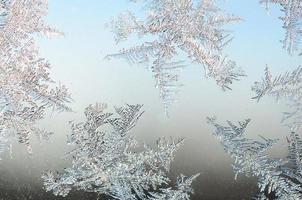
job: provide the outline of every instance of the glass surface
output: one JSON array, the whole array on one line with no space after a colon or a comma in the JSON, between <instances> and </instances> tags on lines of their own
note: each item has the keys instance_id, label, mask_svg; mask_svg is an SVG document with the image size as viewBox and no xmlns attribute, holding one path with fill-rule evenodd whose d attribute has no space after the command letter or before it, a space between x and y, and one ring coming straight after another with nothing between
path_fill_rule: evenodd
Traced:
<instances>
[{"instance_id":1,"label":"glass surface","mask_svg":"<svg viewBox=\"0 0 302 200\"><path fill-rule=\"evenodd\" d=\"M266 138L279 139L277 143L267 150L268 157L287 160L291 130L300 134L299 128L291 129L281 122L285 112L293 111L289 105L294 95L293 93L276 101L274 95L265 95L258 101L252 98L258 95L251 89L255 81L261 81L265 76L265 67L268 66L273 77L294 71L301 63L302 57L298 55L302 49L302 45L298 42L298 50L291 55L284 49L281 41L286 37L287 30L281 18L287 13L281 10L281 6L277 3L270 5L268 10L257 0L244 1L240 0L224 1L216 1L216 5L227 13L240 17L241 21L234 23L226 23L224 34L230 34L229 39L233 38L222 50L222 55L234 61L247 76L239 76L240 81L233 80L230 89L223 90L214 77L205 77L204 62L194 62L180 49L174 60L185 60L185 67L180 71L177 83L183 84L173 98L177 99L165 111L164 100L160 95L160 87L156 87L156 78L149 64L130 64L124 59L105 59L106 55L117 53L122 49L127 49L146 41L158 39L156 34L143 37L135 35L117 44L110 28L111 19L128 10L132 11L141 19L145 19L150 8L143 1L136 3L124 0L117 1L99 0L51 0L48 4L48 12L44 19L51 26L65 34L49 38L39 34L33 33L40 55L50 63L50 77L57 82L66 86L73 100L68 104L74 112L58 112L47 109L45 117L37 122L38 127L54 133L48 141L40 141L33 133L30 138L32 154L29 154L25 145L18 142L18 136L11 140L11 152L5 151L0 162L0 199L110 199L110 197L74 187L66 197L55 196L51 191L45 191L41 175L46 170L59 171L71 167L72 157L65 154L74 148L67 145L67 135L71 135L70 121L77 123L85 121L84 111L87 106L98 102L108 104L108 112L114 112L114 107L141 104L144 112L131 132L141 146L137 147L142 150L144 142L154 147L157 139L163 136L176 138L183 137L185 142L176 153L167 176L172 180L170 184L174 186L177 176L181 173L188 176L201 173L192 183L194 192L189 198L194 200L205 199L209 200L228 199L235 200L250 199L260 193L257 176L248 176L244 173L239 174L236 180L233 168L234 160L213 133L215 128L207 123L206 118L216 116L218 124L227 126L227 120L237 123L246 119L251 119L246 131L246 137L262 141L259 135ZM296 37L301 37L302 11L296 15L300 32ZM298 6L302 10L302 1L296 0ZM103 131L111 128L106 126ZM297 97L300 90L296 90Z\"/></svg>"}]
</instances>

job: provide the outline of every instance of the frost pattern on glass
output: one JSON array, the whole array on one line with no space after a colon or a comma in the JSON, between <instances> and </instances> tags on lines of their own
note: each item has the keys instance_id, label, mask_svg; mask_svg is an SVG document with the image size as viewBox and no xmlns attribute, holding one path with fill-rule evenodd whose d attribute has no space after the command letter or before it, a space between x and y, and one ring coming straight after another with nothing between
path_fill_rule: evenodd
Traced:
<instances>
[{"instance_id":1,"label":"frost pattern on glass","mask_svg":"<svg viewBox=\"0 0 302 200\"><path fill-rule=\"evenodd\" d=\"M273 77L267 66L265 69L265 74L264 78L260 81L255 82L252 89L257 95L253 98L259 101L262 97L266 96L270 96L275 97L277 101L281 99L285 99L289 102L288 104L291 110L284 112L283 115L282 122L293 130L296 130L300 128L302 124L302 70L301 65L291 72L287 72L283 74L276 77Z\"/></svg>"},{"instance_id":2,"label":"frost pattern on glass","mask_svg":"<svg viewBox=\"0 0 302 200\"><path fill-rule=\"evenodd\" d=\"M138 148L137 142L129 131L134 127L143 113L141 110L142 105L128 105L125 107L115 108L116 116L111 113L107 113L103 110L107 109L107 104L95 104L87 107L85 111L86 122L82 123L71 123L72 132L68 139L68 143L76 147L67 154L72 157L72 167L66 168L61 172L46 171L42 176L46 191L52 191L55 195L66 196L72 189L98 193L107 195L115 199L188 199L193 192L191 184L198 174L191 177L179 176L176 185L170 188L171 181L167 176L171 163L174 158L174 153L180 148L183 143L183 139L176 140L161 138L157 141L156 148L152 148L146 144L142 147Z\"/></svg>"},{"instance_id":3,"label":"frost pattern on glass","mask_svg":"<svg viewBox=\"0 0 302 200\"><path fill-rule=\"evenodd\" d=\"M288 140L289 145L288 148L289 154L288 159L289 161L287 165L283 167L284 170L286 175L294 180L301 184L300 185L301 187L302 179L302 141L300 137L297 133L293 132L292 131L290 137Z\"/></svg>"},{"instance_id":4,"label":"frost pattern on glass","mask_svg":"<svg viewBox=\"0 0 302 200\"><path fill-rule=\"evenodd\" d=\"M284 49L291 55L297 52L301 55L302 55L301 47L302 27L302 1L300 0L263 0L259 1L263 4L265 4L268 9L270 3L271 4L276 4L281 6L281 10L284 14L280 19L282 20L283 24L283 26L282 26L285 30L285 37L282 42L283 44Z\"/></svg>"},{"instance_id":5,"label":"frost pattern on glass","mask_svg":"<svg viewBox=\"0 0 302 200\"><path fill-rule=\"evenodd\" d=\"M182 62L175 62L171 63L158 63L154 65L151 67L156 83L155 87L159 89L160 99L161 97L164 106L165 114L168 118L169 116L169 109L172 104L176 101L176 96L183 85L182 83L179 83L179 75L181 71L185 66Z\"/></svg>"},{"instance_id":6,"label":"frost pattern on glass","mask_svg":"<svg viewBox=\"0 0 302 200\"><path fill-rule=\"evenodd\" d=\"M215 130L213 133L218 139L223 146L225 151L236 161L233 167L235 174L235 180L238 174L244 174L247 176L254 176L258 178L258 185L262 194L260 194L256 199L267 199L266 194L274 194L277 198L275 199L289 200L302 199L301 176L300 170L302 165L300 161L302 153L302 142L298 135L292 132L288 140L289 144L289 157L286 159L271 159L267 153L267 150L271 148L277 141L272 139L265 138L261 136L261 140L249 139L245 137L245 131L250 121L250 119L238 123L240 125L235 125L231 122L227 120L228 126L224 126L217 123L215 118L208 118L208 123L213 126Z\"/></svg>"},{"instance_id":7,"label":"frost pattern on glass","mask_svg":"<svg viewBox=\"0 0 302 200\"><path fill-rule=\"evenodd\" d=\"M122 50L118 53L108 55L107 58L124 58L132 64L145 64L154 69L160 69L165 72L165 76L173 77L172 82L174 82L177 76L172 71L162 70L162 63L169 63L169 65L178 61L180 55L186 55L189 61L195 63L203 65L205 74L205 77L209 77L215 79L218 85L224 90L231 89L230 87L233 82L245 74L237 67L235 62L227 58L223 52L224 47L231 41L228 31L222 28L232 22L236 22L240 20L239 18L225 13L215 5L215 0L202 0L198 1L188 0L143 0L144 8L146 8L145 16L140 18L129 12L123 13L112 20L111 25L112 32L115 34L115 39L117 43L127 40L132 35L136 35L142 43L136 46ZM170 82L165 79L166 84L157 86L160 90L161 96L166 108L166 104L177 97L170 95L171 91L175 91L175 84ZM176 69L172 65L170 69ZM156 73L154 77L159 77Z\"/></svg>"},{"instance_id":8,"label":"frost pattern on glass","mask_svg":"<svg viewBox=\"0 0 302 200\"><path fill-rule=\"evenodd\" d=\"M59 34L61 33L45 24L43 18L47 13L47 0L2 0L0 3L0 25L1 29L0 34L0 124L1 152L7 149L10 149L12 141L17 137L19 142L25 144L29 153L32 151L29 139L32 133L38 135L39 139L47 139L53 133L38 129L36 122L44 117L46 109L50 108L61 111L70 111L70 108L65 104L70 101L70 96L65 85L55 85L49 74L50 65L44 58L40 57L34 39L38 35L45 35L50 36Z\"/></svg>"}]
</instances>

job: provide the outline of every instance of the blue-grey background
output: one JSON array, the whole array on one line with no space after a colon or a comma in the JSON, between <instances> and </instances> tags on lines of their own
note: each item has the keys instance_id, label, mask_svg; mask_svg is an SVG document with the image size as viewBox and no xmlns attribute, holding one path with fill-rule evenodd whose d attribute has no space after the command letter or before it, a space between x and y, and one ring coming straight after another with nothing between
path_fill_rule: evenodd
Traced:
<instances>
[{"instance_id":1,"label":"blue-grey background","mask_svg":"<svg viewBox=\"0 0 302 200\"><path fill-rule=\"evenodd\" d=\"M188 175L200 172L200 176L194 184L195 194L192 199L249 199L258 192L255 179L241 176L235 181L231 166L232 161L215 138L211 135L212 131L205 121L206 116L217 116L221 122L227 120L238 121L251 117L252 121L248 129L248 136L253 138L259 135L280 139L279 144L270 152L273 157L281 157L286 156L287 150L286 137L288 130L280 125L281 113L287 109L284 102L276 102L270 98L265 98L258 103L250 98L254 96L250 88L255 80L259 80L263 75L264 68L267 63L275 75L295 68L301 63L302 57L296 56L290 56L282 49L282 45L279 41L283 39L284 35L282 24L278 17L283 15L277 6L272 8L269 13L255 0L244 1L238 0L220 1L219 6L243 19L241 23L231 25L226 28L233 31L234 39L225 52L232 59L246 72L249 76L232 85L233 91L224 92L216 86L213 80L204 78L202 66L191 65L186 68L181 75L182 81L185 85L178 96L178 102L172 106L169 120L165 117L163 108L151 73L143 67L135 66L130 66L124 60L105 60L104 56L109 53L117 52L119 48L133 45L135 41L127 42L116 46L112 33L104 26L114 16L127 9L135 9L138 14L144 10L124 0L50 0L47 20L51 25L64 32L66 36L53 39L38 38L41 54L50 61L52 67L51 72L53 78L69 87L75 102L71 105L76 113L50 113L40 126L56 133L50 142L40 144L34 139L33 156L26 155L24 146L15 144L13 150L13 158L6 157L0 163L0 199L59 199L50 194L44 193L41 188L40 173L46 169L61 169L69 166L69 161L63 155L69 150L66 146L66 136L69 132L68 121L72 120L79 121L83 120L83 112L85 107L96 102L106 102L110 108L126 104L144 104L145 113L134 130L139 141L154 144L156 139L161 136L185 137L186 141L184 146L178 153L172 167L171 177L175 178L176 174L183 173ZM66 199L97 199L94 195L77 192L72 194Z\"/></svg>"}]
</instances>

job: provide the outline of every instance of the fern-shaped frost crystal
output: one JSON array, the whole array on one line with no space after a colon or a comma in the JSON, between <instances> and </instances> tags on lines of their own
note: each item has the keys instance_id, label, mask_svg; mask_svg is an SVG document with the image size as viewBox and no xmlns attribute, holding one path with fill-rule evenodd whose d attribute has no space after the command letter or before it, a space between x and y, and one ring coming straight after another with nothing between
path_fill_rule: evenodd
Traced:
<instances>
[{"instance_id":1,"label":"fern-shaped frost crystal","mask_svg":"<svg viewBox=\"0 0 302 200\"><path fill-rule=\"evenodd\" d=\"M302 199L302 193L301 182L297 182L297 179L293 179L294 176L289 176L290 169L285 167L288 162L280 159L269 159L266 151L273 146L272 145L276 143L276 140L268 139L261 136L261 141L246 138L244 134L247 126L250 120L240 121L238 126L228 121L228 126L223 126L217 123L214 118L209 118L208 122L213 126L215 130L213 134L217 137L227 153L236 161L233 167L236 174L241 173L250 176L254 176L258 178L258 185L262 194L258 196L258 199L266 199L264 195L273 193L278 199L287 200ZM290 146L291 153L290 154L293 160L296 160L296 154L298 150L301 155L300 149L295 149L291 147L295 141L293 139ZM297 165L301 165L301 163Z\"/></svg>"},{"instance_id":2,"label":"fern-shaped frost crystal","mask_svg":"<svg viewBox=\"0 0 302 200\"><path fill-rule=\"evenodd\" d=\"M297 133L293 132L292 131L289 138L287 138L289 143L288 148L289 155L288 158L288 164L283 167L284 170L286 175L301 184L302 182L302 141L300 137Z\"/></svg>"},{"instance_id":3,"label":"fern-shaped frost crystal","mask_svg":"<svg viewBox=\"0 0 302 200\"><path fill-rule=\"evenodd\" d=\"M49 137L51 133L39 129L35 126L36 122L44 117L46 108L50 107L55 110L66 111L71 109L65 104L70 101L70 96L65 85L55 85L49 75L49 64L44 58L40 57L37 47L35 45L34 38L37 34L41 34L49 36L60 33L51 28L43 22L43 18L47 13L47 0L2 0L0 3L1 32L0 30L0 123L1 129L0 136L1 140L0 143L6 143L10 147L11 140L17 135L19 142L25 144L29 152L31 152L31 147L29 140L31 133L37 134L41 139Z\"/></svg>"},{"instance_id":4,"label":"fern-shaped frost crystal","mask_svg":"<svg viewBox=\"0 0 302 200\"><path fill-rule=\"evenodd\" d=\"M72 166L59 173L47 172L42 176L46 190L51 191L56 195L66 196L72 189L98 193L107 195L115 199L188 199L192 193L191 183L198 175L188 177L180 176L175 187L171 188L162 188L171 182L166 173L168 172L175 153L183 143L183 139L175 141L162 138L158 140L155 149L145 144L143 149L138 150L137 146L137 142L129 131L134 127L142 114L141 105L128 105L122 108L115 108L115 112L119 115L115 117L110 113L103 112L107 105L101 104L87 107L85 114L87 119L85 123L72 124L72 133L67 141L76 147L67 154L73 157Z\"/></svg>"},{"instance_id":5,"label":"fern-shaped frost crystal","mask_svg":"<svg viewBox=\"0 0 302 200\"><path fill-rule=\"evenodd\" d=\"M267 66L265 69L265 74L264 78L260 81L256 82L252 88L252 89L257 95L253 98L259 101L262 97L267 96L272 96L277 100L284 99L288 100L291 110L283 113L283 117L282 122L293 130L297 130L302 124L302 103L301 105L302 97L302 69L300 66L291 72L287 72L274 78L271 73Z\"/></svg>"},{"instance_id":6,"label":"fern-shaped frost crystal","mask_svg":"<svg viewBox=\"0 0 302 200\"><path fill-rule=\"evenodd\" d=\"M285 30L285 37L283 41L283 46L289 54L293 54L297 52L301 54L302 54L301 50L302 24L302 1L300 0L263 0L259 1L263 4L265 4L268 9L268 4L276 4L281 6L282 7L281 11L285 13L284 14L280 19L281 19L283 23L283 27Z\"/></svg>"},{"instance_id":7,"label":"fern-shaped frost crystal","mask_svg":"<svg viewBox=\"0 0 302 200\"><path fill-rule=\"evenodd\" d=\"M239 18L226 14L217 7L214 0L202 0L198 1L188 0L145 0L146 16L140 19L130 12L122 14L116 18L112 20L111 28L115 35L116 43L126 40L132 35L137 35L139 39L143 40L143 43L128 49L122 49L119 53L108 55L107 58L125 58L132 64L148 64L153 69L157 69L155 72L156 81L164 82L168 83L157 85L160 90L161 96L166 108L166 104L176 97L171 95L177 88L173 82L176 78L171 80L171 82L167 81L166 77L177 77L174 70L179 66L177 61L180 55L186 54L190 61L203 65L206 77L214 78L219 86L224 90L229 89L234 80L238 80L244 73L238 69L235 62L228 59L222 52L225 45L230 41L228 32L222 27L232 22L237 22ZM161 68L167 68L168 63L170 71L164 70Z\"/></svg>"}]
</instances>

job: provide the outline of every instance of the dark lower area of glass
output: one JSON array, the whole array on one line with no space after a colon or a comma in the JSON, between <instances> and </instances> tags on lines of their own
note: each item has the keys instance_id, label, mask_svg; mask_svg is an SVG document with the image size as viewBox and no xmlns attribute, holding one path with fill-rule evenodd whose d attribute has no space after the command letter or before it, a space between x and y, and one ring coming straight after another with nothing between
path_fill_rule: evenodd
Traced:
<instances>
[{"instance_id":1,"label":"dark lower area of glass","mask_svg":"<svg viewBox=\"0 0 302 200\"><path fill-rule=\"evenodd\" d=\"M227 184L222 184L218 182L210 181L206 180L197 180L193 185L195 192L192 196L192 200L249 200L258 193L258 189L254 182L246 178L243 178L237 181ZM102 195L98 195L95 193L90 193L82 191L71 191L69 195L65 197L54 196L51 192L45 192L41 186L34 184L21 184L17 182L12 183L4 182L0 182L0 200L98 200L96 199L102 200L113 199Z\"/></svg>"}]
</instances>

